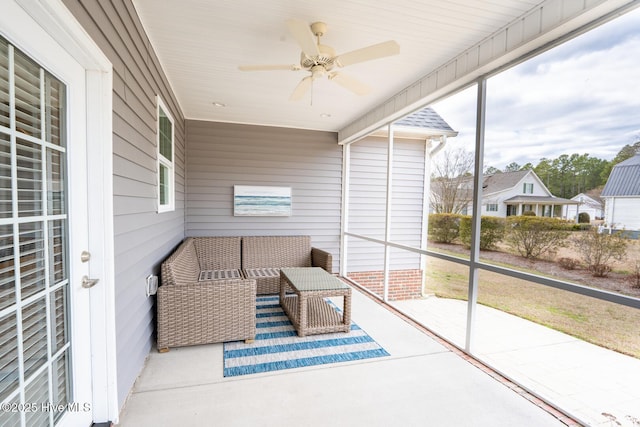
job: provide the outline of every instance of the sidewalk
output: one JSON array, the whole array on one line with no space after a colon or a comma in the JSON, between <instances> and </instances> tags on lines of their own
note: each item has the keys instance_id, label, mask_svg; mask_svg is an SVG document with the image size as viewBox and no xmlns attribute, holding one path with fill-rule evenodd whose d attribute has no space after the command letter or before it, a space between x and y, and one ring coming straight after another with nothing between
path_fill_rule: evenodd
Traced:
<instances>
[{"instance_id":1,"label":"sidewalk","mask_svg":"<svg viewBox=\"0 0 640 427\"><path fill-rule=\"evenodd\" d=\"M618 425L636 427L640 426L640 360L611 351L537 324L486 306L478 305L474 355L504 375L528 390L565 411L583 423L595 426ZM467 301L430 297L419 300L395 301L392 305L459 347L464 347L467 309Z\"/></svg>"}]
</instances>

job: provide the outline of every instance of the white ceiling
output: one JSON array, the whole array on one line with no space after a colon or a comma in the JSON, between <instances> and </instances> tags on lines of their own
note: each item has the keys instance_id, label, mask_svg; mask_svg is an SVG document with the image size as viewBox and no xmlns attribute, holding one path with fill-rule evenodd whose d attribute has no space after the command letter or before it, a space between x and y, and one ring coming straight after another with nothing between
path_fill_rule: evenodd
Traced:
<instances>
[{"instance_id":1,"label":"white ceiling","mask_svg":"<svg viewBox=\"0 0 640 427\"><path fill-rule=\"evenodd\" d=\"M540 0L331 0L316 1L283 0L133 0L147 33L171 84L186 118L332 131L337 131L464 51L507 25L539 4ZM278 71L244 72L238 70L238 64L293 64L299 62L300 48L288 32L286 21L291 17L309 22L322 21L328 24L328 30L321 42L334 48L338 54L392 39L400 44L400 55L345 67L343 72L373 87L373 92L365 96L358 96L325 79L314 81L313 91L298 102L289 102L289 96L302 78L309 74L304 71ZM213 106L214 101L225 104L224 108Z\"/></svg>"}]
</instances>

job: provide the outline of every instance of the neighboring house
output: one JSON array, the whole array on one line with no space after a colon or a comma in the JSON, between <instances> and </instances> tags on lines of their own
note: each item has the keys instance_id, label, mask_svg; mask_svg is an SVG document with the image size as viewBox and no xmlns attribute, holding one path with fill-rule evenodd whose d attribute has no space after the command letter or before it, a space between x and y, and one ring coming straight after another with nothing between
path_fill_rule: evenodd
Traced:
<instances>
[{"instance_id":1,"label":"neighboring house","mask_svg":"<svg viewBox=\"0 0 640 427\"><path fill-rule=\"evenodd\" d=\"M601 196L605 201L605 223L612 229L640 230L640 153L614 166L603 190Z\"/></svg>"},{"instance_id":2,"label":"neighboring house","mask_svg":"<svg viewBox=\"0 0 640 427\"><path fill-rule=\"evenodd\" d=\"M523 212L530 211L534 212L536 216L559 217L563 206L577 205L579 202L567 199L555 197L532 170L522 170L513 172L502 172L484 176L483 180L482 201L482 215L489 216L504 217L516 215L522 215ZM463 197L469 205L459 213L471 215L473 210L471 201L473 188L473 177L468 177L460 186L466 187L459 192L459 197Z\"/></svg>"},{"instance_id":3,"label":"neighboring house","mask_svg":"<svg viewBox=\"0 0 640 427\"><path fill-rule=\"evenodd\" d=\"M599 197L582 193L580 193L570 199L579 203L575 205L565 205L563 208L563 217L570 220L576 220L578 214L583 213L583 212L588 214L590 220L599 220L604 218L604 205Z\"/></svg>"},{"instance_id":4,"label":"neighboring house","mask_svg":"<svg viewBox=\"0 0 640 427\"><path fill-rule=\"evenodd\" d=\"M556 217L560 216L562 206L573 205L578 203L567 199L555 197L532 170L521 170L521 171L497 173L484 177L482 205L482 215L504 217L521 214L527 211L533 211L537 216Z\"/></svg>"}]
</instances>

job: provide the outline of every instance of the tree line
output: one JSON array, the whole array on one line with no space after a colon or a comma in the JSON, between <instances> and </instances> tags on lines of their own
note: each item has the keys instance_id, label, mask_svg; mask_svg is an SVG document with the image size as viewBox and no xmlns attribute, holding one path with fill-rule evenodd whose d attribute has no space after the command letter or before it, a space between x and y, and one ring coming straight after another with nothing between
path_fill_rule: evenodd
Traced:
<instances>
[{"instance_id":1,"label":"tree line","mask_svg":"<svg viewBox=\"0 0 640 427\"><path fill-rule=\"evenodd\" d=\"M524 170L533 170L554 196L565 198L571 198L577 194L586 192L593 189L601 188L606 182L614 166L640 152L640 140L634 143L625 145L611 161L592 157L588 154L563 154L554 159L542 158L535 167L531 162L523 165L513 162L506 166L501 170L494 167L487 167L484 174L491 174Z\"/></svg>"}]
</instances>

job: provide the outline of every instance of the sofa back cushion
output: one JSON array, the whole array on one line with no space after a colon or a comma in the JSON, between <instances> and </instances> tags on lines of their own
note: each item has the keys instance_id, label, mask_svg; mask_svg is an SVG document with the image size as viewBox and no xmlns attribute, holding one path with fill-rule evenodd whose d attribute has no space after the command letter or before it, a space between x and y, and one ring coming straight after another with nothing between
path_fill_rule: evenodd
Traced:
<instances>
[{"instance_id":1,"label":"sofa back cushion","mask_svg":"<svg viewBox=\"0 0 640 427\"><path fill-rule=\"evenodd\" d=\"M199 264L201 270L232 270L241 268L241 237L195 237L193 240Z\"/></svg>"},{"instance_id":2,"label":"sofa back cushion","mask_svg":"<svg viewBox=\"0 0 640 427\"><path fill-rule=\"evenodd\" d=\"M173 285L183 283L197 282L200 269L195 248L194 243L192 238L188 238L180 245L172 255L164 261L161 268L162 278L162 285Z\"/></svg>"},{"instance_id":3,"label":"sofa back cushion","mask_svg":"<svg viewBox=\"0 0 640 427\"><path fill-rule=\"evenodd\" d=\"M284 267L311 267L311 241L310 236L252 236L252 237L242 237L242 269L252 268L273 267L277 268Z\"/></svg>"}]
</instances>

